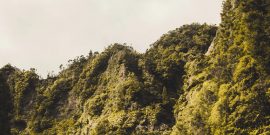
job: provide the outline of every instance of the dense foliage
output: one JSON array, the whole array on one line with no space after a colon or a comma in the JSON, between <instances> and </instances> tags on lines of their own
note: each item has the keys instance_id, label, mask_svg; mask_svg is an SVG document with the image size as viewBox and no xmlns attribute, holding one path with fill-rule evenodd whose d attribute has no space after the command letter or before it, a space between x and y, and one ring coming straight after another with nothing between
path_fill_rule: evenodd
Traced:
<instances>
[{"instance_id":1,"label":"dense foliage","mask_svg":"<svg viewBox=\"0 0 270 135\"><path fill-rule=\"evenodd\" d=\"M142 135L146 134L181 135L192 134L196 135L215 134L270 134L270 30L270 0L226 0L223 4L223 10L221 15L222 21L219 27L203 24L191 24L180 27L165 34L157 41L143 54L138 53L131 47L119 44L112 44L101 53L94 53L90 52L88 56L82 56L70 61L66 68L60 66L61 72L57 75L50 75L45 79L39 78L34 68L27 71L8 65L0 69L0 133L5 135L30 134L52 135L57 134L93 135L134 134Z\"/></svg>"}]
</instances>

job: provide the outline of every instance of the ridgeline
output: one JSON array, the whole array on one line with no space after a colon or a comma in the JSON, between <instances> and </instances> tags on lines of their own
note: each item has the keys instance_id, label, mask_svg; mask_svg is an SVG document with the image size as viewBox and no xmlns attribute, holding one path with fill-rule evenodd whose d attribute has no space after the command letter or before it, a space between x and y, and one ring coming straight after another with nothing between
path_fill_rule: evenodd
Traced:
<instances>
[{"instance_id":1,"label":"ridgeline","mask_svg":"<svg viewBox=\"0 0 270 135\"><path fill-rule=\"evenodd\" d=\"M34 69L27 71L19 69L8 64L0 69L0 134L8 135L106 135L211 135L270 134L270 0L227 0L223 2L222 21L220 26L193 23L189 25L185 25L169 32L153 43L145 53L137 53L132 47L119 44L113 44L109 46L101 53L94 53L90 52L88 56L82 56L72 60L57 76L49 76L45 79L40 78Z\"/></svg>"}]
</instances>

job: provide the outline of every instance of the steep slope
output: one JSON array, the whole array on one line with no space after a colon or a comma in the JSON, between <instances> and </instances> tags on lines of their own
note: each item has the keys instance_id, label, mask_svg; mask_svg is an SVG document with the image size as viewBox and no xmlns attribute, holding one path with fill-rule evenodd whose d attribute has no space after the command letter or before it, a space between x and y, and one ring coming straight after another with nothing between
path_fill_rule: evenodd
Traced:
<instances>
[{"instance_id":1,"label":"steep slope","mask_svg":"<svg viewBox=\"0 0 270 135\"><path fill-rule=\"evenodd\" d=\"M174 128L174 134L263 134L269 134L270 117L269 82L269 68L270 18L270 1L266 0L249 0L245 1L235 0L226 0L223 5L222 22L218 30L217 35L213 43L213 48L207 53L209 65L203 70L203 74L196 74L194 78L199 79L201 75L205 78L192 87L187 89L188 91L180 98L177 113L177 119L178 123Z\"/></svg>"},{"instance_id":2,"label":"steep slope","mask_svg":"<svg viewBox=\"0 0 270 135\"><path fill-rule=\"evenodd\" d=\"M46 135L57 134L93 135L136 134L140 135L149 134L195 135L216 134L269 134L270 128L270 47L270 0L225 0L223 6L222 21L219 27L203 24L195 24L185 25L164 35L157 41L143 54L139 54L129 46L118 44L109 45L102 53L94 53L90 52L88 56L80 56L70 62L66 69L61 66L62 71L56 76L49 76L45 79L41 79L36 73L35 69L26 71L7 65L0 69L0 134L8 135L25 134L42 134Z\"/></svg>"},{"instance_id":3,"label":"steep slope","mask_svg":"<svg viewBox=\"0 0 270 135\"><path fill-rule=\"evenodd\" d=\"M162 36L162 38L152 45L153 47L148 50L146 54L139 54L130 47L118 44L110 45L104 52L100 53L90 54L86 57L81 56L73 60L70 65L57 76L50 76L46 79L38 79L34 69L30 71L21 71L8 65L0 70L5 71L8 67L12 72L7 75L1 74L4 78L1 82L1 87L9 87L4 90L2 95L11 94L10 100L4 100L3 104L9 107L6 102L10 101L13 107L1 113L4 122L8 123L4 129L12 134L169 134L175 123L173 108L179 96L182 92L183 78L186 73L185 68L186 64L202 56L207 50L216 32L216 27L205 25L193 24L181 27ZM6 119L8 114L11 119Z\"/></svg>"}]
</instances>

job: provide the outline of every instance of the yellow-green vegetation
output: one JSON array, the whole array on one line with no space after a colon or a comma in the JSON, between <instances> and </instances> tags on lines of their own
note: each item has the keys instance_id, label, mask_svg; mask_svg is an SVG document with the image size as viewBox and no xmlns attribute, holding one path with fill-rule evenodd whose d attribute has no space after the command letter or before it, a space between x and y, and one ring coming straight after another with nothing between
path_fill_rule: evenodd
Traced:
<instances>
[{"instance_id":1,"label":"yellow-green vegetation","mask_svg":"<svg viewBox=\"0 0 270 135\"><path fill-rule=\"evenodd\" d=\"M7 135L104 135L197 135L258 134L270 134L270 30L270 0L227 0L223 2L222 21L220 26L193 23L189 25L185 25L169 32L153 43L145 53L138 53L130 46L119 44L113 44L109 46L102 52L90 52L88 56L81 56L69 61L67 67L60 66L61 72L57 75L49 75L44 79L37 75L35 69L27 71L19 69L8 64L0 69L0 134Z\"/></svg>"},{"instance_id":2,"label":"yellow-green vegetation","mask_svg":"<svg viewBox=\"0 0 270 135\"><path fill-rule=\"evenodd\" d=\"M229 134L269 134L270 116L270 111L269 96L267 92L269 88L269 64L270 24L270 0L247 0L243 1L237 0L226 0L223 5L222 22L219 27L214 41L213 42L214 46L205 58L208 66L201 69L202 73L195 73L190 82L197 83L183 88L190 92L183 94L176 105L177 123L174 127L173 134ZM184 83L189 83L188 81Z\"/></svg>"}]
</instances>

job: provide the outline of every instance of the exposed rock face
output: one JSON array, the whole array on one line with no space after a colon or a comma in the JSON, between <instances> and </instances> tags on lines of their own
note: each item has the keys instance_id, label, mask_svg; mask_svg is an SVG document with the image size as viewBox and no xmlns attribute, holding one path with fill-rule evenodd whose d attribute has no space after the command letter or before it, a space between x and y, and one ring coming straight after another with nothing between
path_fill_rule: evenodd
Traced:
<instances>
[{"instance_id":1,"label":"exposed rock face","mask_svg":"<svg viewBox=\"0 0 270 135\"><path fill-rule=\"evenodd\" d=\"M140 54L128 46L117 44L110 45L103 53L90 53L87 57L82 56L72 60L69 65L56 76L49 76L45 79L38 78L34 69L27 71L22 71L9 65L0 69L0 134L42 134L46 135L57 134L93 135L132 134L160 134L167 135L192 134L196 135L213 134L269 134L270 116L270 54L270 9L269 0L226 0L223 5L222 22L218 28L214 26L197 24L185 25L165 34L148 49L146 53Z\"/></svg>"},{"instance_id":2,"label":"exposed rock face","mask_svg":"<svg viewBox=\"0 0 270 135\"><path fill-rule=\"evenodd\" d=\"M204 54L207 56L209 56L210 55L213 50L214 52L213 48L214 50L215 42L214 44L215 40L214 42L215 38L214 37L214 40L213 40L208 49L206 53Z\"/></svg>"}]
</instances>

